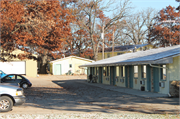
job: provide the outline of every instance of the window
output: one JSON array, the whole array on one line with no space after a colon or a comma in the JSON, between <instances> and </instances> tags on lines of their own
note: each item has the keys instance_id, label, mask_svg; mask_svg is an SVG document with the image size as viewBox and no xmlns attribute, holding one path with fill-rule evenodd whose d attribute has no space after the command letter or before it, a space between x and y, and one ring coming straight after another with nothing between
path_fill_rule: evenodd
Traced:
<instances>
[{"instance_id":1,"label":"window","mask_svg":"<svg viewBox=\"0 0 180 119\"><path fill-rule=\"evenodd\" d=\"M89 66L87 71L89 72L87 72L89 77L90 73L90 68Z\"/></svg>"},{"instance_id":2,"label":"window","mask_svg":"<svg viewBox=\"0 0 180 119\"><path fill-rule=\"evenodd\" d=\"M22 77L21 76L17 76L17 79L22 79Z\"/></svg>"},{"instance_id":3,"label":"window","mask_svg":"<svg viewBox=\"0 0 180 119\"><path fill-rule=\"evenodd\" d=\"M124 53L122 53L117 53L117 55L120 55Z\"/></svg>"},{"instance_id":4,"label":"window","mask_svg":"<svg viewBox=\"0 0 180 119\"><path fill-rule=\"evenodd\" d=\"M72 64L69 64L69 68L72 68Z\"/></svg>"},{"instance_id":5,"label":"window","mask_svg":"<svg viewBox=\"0 0 180 119\"><path fill-rule=\"evenodd\" d=\"M142 65L141 69L142 73L142 78L146 78L146 65Z\"/></svg>"},{"instance_id":6,"label":"window","mask_svg":"<svg viewBox=\"0 0 180 119\"><path fill-rule=\"evenodd\" d=\"M103 67L103 76L106 76L106 67Z\"/></svg>"},{"instance_id":7,"label":"window","mask_svg":"<svg viewBox=\"0 0 180 119\"><path fill-rule=\"evenodd\" d=\"M103 76L109 76L110 74L110 67L104 67L103 70Z\"/></svg>"},{"instance_id":8,"label":"window","mask_svg":"<svg viewBox=\"0 0 180 119\"><path fill-rule=\"evenodd\" d=\"M125 77L125 66L122 66L121 69L121 76L124 77Z\"/></svg>"},{"instance_id":9,"label":"window","mask_svg":"<svg viewBox=\"0 0 180 119\"><path fill-rule=\"evenodd\" d=\"M97 70L96 74L97 76L99 72L99 68L97 66Z\"/></svg>"},{"instance_id":10,"label":"window","mask_svg":"<svg viewBox=\"0 0 180 119\"><path fill-rule=\"evenodd\" d=\"M166 65L161 65L161 67L164 67L160 69L161 74L161 78L162 80L166 80Z\"/></svg>"},{"instance_id":11,"label":"window","mask_svg":"<svg viewBox=\"0 0 180 119\"><path fill-rule=\"evenodd\" d=\"M110 56L110 53L107 53L107 58L111 57Z\"/></svg>"},{"instance_id":12,"label":"window","mask_svg":"<svg viewBox=\"0 0 180 119\"><path fill-rule=\"evenodd\" d=\"M116 66L116 76L119 76L119 66Z\"/></svg>"},{"instance_id":13,"label":"window","mask_svg":"<svg viewBox=\"0 0 180 119\"><path fill-rule=\"evenodd\" d=\"M10 75L4 78L8 80L9 79L15 79L15 75Z\"/></svg>"},{"instance_id":14,"label":"window","mask_svg":"<svg viewBox=\"0 0 180 119\"><path fill-rule=\"evenodd\" d=\"M134 66L134 77L137 78L138 78L138 66Z\"/></svg>"}]
</instances>

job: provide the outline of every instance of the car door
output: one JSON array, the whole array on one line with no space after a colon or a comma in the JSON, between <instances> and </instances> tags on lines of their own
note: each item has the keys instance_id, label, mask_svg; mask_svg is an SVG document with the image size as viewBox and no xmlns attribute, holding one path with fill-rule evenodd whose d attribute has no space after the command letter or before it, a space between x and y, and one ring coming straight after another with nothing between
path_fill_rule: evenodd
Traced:
<instances>
[{"instance_id":1,"label":"car door","mask_svg":"<svg viewBox=\"0 0 180 119\"><path fill-rule=\"evenodd\" d=\"M21 82L23 78L21 76L17 75L16 74L15 81L16 83L20 83Z\"/></svg>"}]
</instances>

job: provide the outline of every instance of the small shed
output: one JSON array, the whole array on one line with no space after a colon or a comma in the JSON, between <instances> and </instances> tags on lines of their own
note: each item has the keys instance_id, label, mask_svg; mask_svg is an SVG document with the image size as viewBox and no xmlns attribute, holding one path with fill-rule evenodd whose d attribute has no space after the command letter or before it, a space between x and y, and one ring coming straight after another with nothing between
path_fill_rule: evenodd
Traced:
<instances>
[{"instance_id":1,"label":"small shed","mask_svg":"<svg viewBox=\"0 0 180 119\"><path fill-rule=\"evenodd\" d=\"M74 56L70 56L65 58L55 60L50 62L51 66L51 73L54 75L59 75L74 74L87 74L87 68L79 68L80 65L83 65L94 62L93 60L88 59L80 57Z\"/></svg>"}]
</instances>

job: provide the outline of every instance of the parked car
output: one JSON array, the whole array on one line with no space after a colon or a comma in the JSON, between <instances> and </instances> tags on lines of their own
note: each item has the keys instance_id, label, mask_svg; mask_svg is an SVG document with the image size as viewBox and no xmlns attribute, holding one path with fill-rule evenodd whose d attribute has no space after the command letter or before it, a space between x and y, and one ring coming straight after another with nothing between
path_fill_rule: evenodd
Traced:
<instances>
[{"instance_id":1,"label":"parked car","mask_svg":"<svg viewBox=\"0 0 180 119\"><path fill-rule=\"evenodd\" d=\"M0 112L6 112L11 110L13 106L20 105L22 105L25 101L25 97L23 91L23 89L18 87L18 86L9 85L7 82L7 84L5 83L0 83Z\"/></svg>"},{"instance_id":2,"label":"parked car","mask_svg":"<svg viewBox=\"0 0 180 119\"><path fill-rule=\"evenodd\" d=\"M15 83L19 84L19 86L25 89L32 86L32 84L28 79L21 75L15 74L9 74L7 75L2 78L1 79L1 83Z\"/></svg>"}]
</instances>

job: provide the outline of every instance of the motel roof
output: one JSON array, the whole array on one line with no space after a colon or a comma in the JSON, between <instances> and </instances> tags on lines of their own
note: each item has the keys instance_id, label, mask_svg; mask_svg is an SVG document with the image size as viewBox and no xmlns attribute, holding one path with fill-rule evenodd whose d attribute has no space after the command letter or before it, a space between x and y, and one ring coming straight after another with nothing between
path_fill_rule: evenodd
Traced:
<instances>
[{"instance_id":1,"label":"motel roof","mask_svg":"<svg viewBox=\"0 0 180 119\"><path fill-rule=\"evenodd\" d=\"M176 45L174 46L168 47L164 47L153 49L148 50L144 51L140 51L131 53L127 53L120 55L119 55L102 60L101 60L91 63L79 66L82 67L95 67L110 66L127 65L131 65L148 64L162 64L173 63L173 57L178 56L180 55L180 45Z\"/></svg>"}]
</instances>

